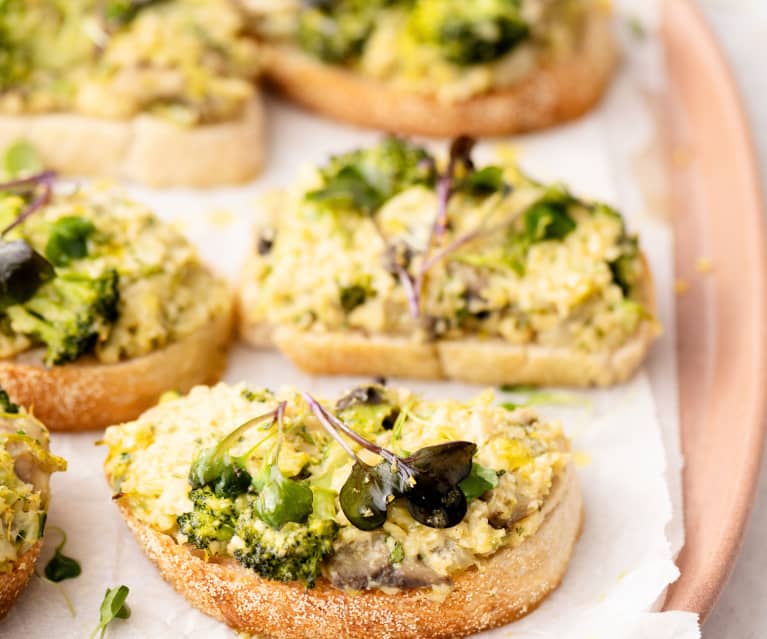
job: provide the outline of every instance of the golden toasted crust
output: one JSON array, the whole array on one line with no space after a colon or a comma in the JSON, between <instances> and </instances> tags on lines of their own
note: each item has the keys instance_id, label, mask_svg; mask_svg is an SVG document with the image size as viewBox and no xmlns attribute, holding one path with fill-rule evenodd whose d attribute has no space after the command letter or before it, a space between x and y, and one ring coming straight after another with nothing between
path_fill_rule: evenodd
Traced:
<instances>
[{"instance_id":1,"label":"golden toasted crust","mask_svg":"<svg viewBox=\"0 0 767 639\"><path fill-rule=\"evenodd\" d=\"M642 320L635 336L618 349L589 353L570 348L511 344L499 338L468 337L460 339L424 342L404 336L368 335L355 331L320 333L309 332L288 326L269 327L247 321L246 308L254 302L257 290L251 285L242 288L239 297L239 328L242 338L254 347L263 348L273 344L298 367L313 374L343 374L430 379L452 379L479 384L522 384L584 387L613 385L627 380L641 364L659 330L656 320ZM646 308L654 315L656 311L655 294L651 271L643 255L645 279L642 285L641 297Z\"/></svg>"},{"instance_id":2,"label":"golden toasted crust","mask_svg":"<svg viewBox=\"0 0 767 639\"><path fill-rule=\"evenodd\" d=\"M162 393L169 390L186 392L196 385L216 383L224 373L232 331L232 314L227 310L196 332L147 355L115 364L101 364L93 358L47 369L41 364L39 351L25 353L12 360L0 360L0 384L16 402L25 406L51 430L77 431L103 428L109 425L133 419L154 404Z\"/></svg>"},{"instance_id":3,"label":"golden toasted crust","mask_svg":"<svg viewBox=\"0 0 767 639\"><path fill-rule=\"evenodd\" d=\"M7 614L28 582L33 572L38 557L42 547L42 540L40 540L25 553L18 558L11 571L6 573L0 573L0 618Z\"/></svg>"},{"instance_id":4,"label":"golden toasted crust","mask_svg":"<svg viewBox=\"0 0 767 639\"><path fill-rule=\"evenodd\" d=\"M0 149L21 138L28 140L38 149L46 166L65 174L130 180L156 187L184 186L207 187L244 182L256 176L262 168L264 144L262 100L257 93L237 121L194 127L182 127L152 115L140 115L130 120L109 120L71 113L13 116L0 114Z\"/></svg>"},{"instance_id":5,"label":"golden toasted crust","mask_svg":"<svg viewBox=\"0 0 767 639\"><path fill-rule=\"evenodd\" d=\"M596 104L606 88L616 64L618 56L608 13L595 8L587 23L576 54L567 59L540 67L514 86L456 102L440 102L435 97L393 89L389 86L343 68L324 64L290 46L272 45L266 47L268 78L285 94L305 107L343 121L397 133L444 137L461 135L491 136L539 129L579 117Z\"/></svg>"},{"instance_id":6,"label":"golden toasted crust","mask_svg":"<svg viewBox=\"0 0 767 639\"><path fill-rule=\"evenodd\" d=\"M376 590L347 595L321 578L314 589L306 590L302 584L265 580L230 559L220 562L205 562L187 546L179 545L170 536L156 531L135 518L126 504L118 503L123 515L139 543L167 581L195 607L241 631L251 633L261 639L403 639L432 639L460 637L511 622L531 612L562 580L573 552L582 522L582 498L575 471L568 467L547 501L548 512L538 531L516 548L504 548L454 579L454 587L442 603L430 597L431 590L410 590L391 595Z\"/></svg>"}]
</instances>

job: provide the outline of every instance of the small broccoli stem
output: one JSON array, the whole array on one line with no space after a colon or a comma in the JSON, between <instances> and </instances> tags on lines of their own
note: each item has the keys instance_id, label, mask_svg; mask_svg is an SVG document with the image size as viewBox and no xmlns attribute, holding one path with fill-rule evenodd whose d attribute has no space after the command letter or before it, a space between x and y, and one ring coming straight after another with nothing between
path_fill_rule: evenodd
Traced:
<instances>
[{"instance_id":1,"label":"small broccoli stem","mask_svg":"<svg viewBox=\"0 0 767 639\"><path fill-rule=\"evenodd\" d=\"M24 192L30 191L34 192L38 187L42 187L41 191L24 209L15 220L0 232L0 237L4 237L12 230L20 225L34 213L39 210L50 202L52 195L52 187L56 174L52 171L45 171L33 176L0 184L0 191L5 190L20 190Z\"/></svg>"}]
</instances>

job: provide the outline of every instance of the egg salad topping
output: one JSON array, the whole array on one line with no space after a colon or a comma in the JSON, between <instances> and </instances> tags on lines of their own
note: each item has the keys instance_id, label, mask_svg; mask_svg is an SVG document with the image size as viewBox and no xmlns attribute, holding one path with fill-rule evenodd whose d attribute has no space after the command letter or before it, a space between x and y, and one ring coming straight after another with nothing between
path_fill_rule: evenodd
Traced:
<instances>
[{"instance_id":1,"label":"egg salad topping","mask_svg":"<svg viewBox=\"0 0 767 639\"><path fill-rule=\"evenodd\" d=\"M191 334L205 326L217 315L229 312L230 296L227 285L216 277L201 263L194 247L170 225L162 222L147 208L115 190L92 188L58 194L5 236L1 248L9 253L14 246L25 245L49 262L45 281L26 295L3 298L0 310L0 358L9 358L39 346L46 347L45 362L49 365L65 364L92 353L101 363L112 363L144 355ZM0 192L0 227L5 228L28 207L30 197Z\"/></svg>"},{"instance_id":2,"label":"egg salad topping","mask_svg":"<svg viewBox=\"0 0 767 639\"><path fill-rule=\"evenodd\" d=\"M102 118L129 118L141 112L150 112L184 125L191 125L229 120L239 117L253 93L250 81L259 69L259 57L256 45L245 33L244 17L236 2L227 0L5 0L0 11L0 113L13 114L73 111Z\"/></svg>"},{"instance_id":3,"label":"egg salad topping","mask_svg":"<svg viewBox=\"0 0 767 639\"><path fill-rule=\"evenodd\" d=\"M267 38L292 40L304 51L326 63L345 66L366 76L389 83L395 88L432 95L445 102L459 101L495 89L501 89L517 83L542 63L554 58L569 56L578 45L586 14L596 9L590 0L484 0L472 2L461 0L346 0L326 3L285 3L275 6L251 0L251 5L261 9L261 31Z\"/></svg>"},{"instance_id":4,"label":"egg salad topping","mask_svg":"<svg viewBox=\"0 0 767 639\"><path fill-rule=\"evenodd\" d=\"M0 391L0 573L10 571L19 557L29 550L43 535L48 505L48 495L49 477L52 472L66 470L66 461L48 452L48 432L42 424L10 402L4 391Z\"/></svg>"},{"instance_id":5,"label":"egg salad topping","mask_svg":"<svg viewBox=\"0 0 767 639\"><path fill-rule=\"evenodd\" d=\"M513 164L475 167L469 158L451 160L452 175L436 171L434 158L423 149L390 138L379 145L333 158L327 166L309 171L293 191L273 195L263 203L270 220L261 228L254 253L247 264L242 292L244 311L249 322L279 326L288 325L314 332L357 331L366 334L407 335L425 339L459 339L467 335L502 339L510 343L573 347L588 352L616 348L630 340L650 314L644 305L642 285L645 273L636 238L627 234L621 216L609 206L579 199L559 184L543 185L524 176Z\"/></svg>"},{"instance_id":6,"label":"egg salad topping","mask_svg":"<svg viewBox=\"0 0 767 639\"><path fill-rule=\"evenodd\" d=\"M214 387L197 387L186 397L171 396L133 422L108 428L104 439L109 449L105 467L115 493L139 520L203 551L207 556L229 555L266 578L288 581L301 580L310 585L322 574L340 589L396 588L449 586L451 576L504 547L518 544L535 532L545 516L547 500L569 462L568 443L559 425L541 422L530 409L510 410L495 404L492 390L469 402L425 400L406 391L375 385L356 388L336 402L307 405L308 397L288 388L275 391L220 384ZM409 490L432 475L414 476L403 490L383 499L384 518L372 527L364 524L365 508L354 510L360 499L359 489L346 490L354 469L382 469L383 475L371 474L374 497L389 484L381 479L397 472L396 461L391 467L352 438L341 445L318 420L320 406L369 444L391 452L403 464L410 464L420 453L468 445L471 472L458 484L466 513L457 522L421 524ZM348 446L357 456L357 462L343 447Z\"/></svg>"}]
</instances>

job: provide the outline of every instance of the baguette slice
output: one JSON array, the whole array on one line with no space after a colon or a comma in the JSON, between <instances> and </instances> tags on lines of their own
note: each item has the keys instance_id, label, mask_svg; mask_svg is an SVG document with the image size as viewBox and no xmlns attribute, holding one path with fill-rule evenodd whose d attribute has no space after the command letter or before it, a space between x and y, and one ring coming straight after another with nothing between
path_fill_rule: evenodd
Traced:
<instances>
[{"instance_id":1,"label":"baguette slice","mask_svg":"<svg viewBox=\"0 0 767 639\"><path fill-rule=\"evenodd\" d=\"M654 320L642 320L635 336L619 349L588 353L569 348L511 344L498 338L469 337L457 340L418 341L405 336L367 335L358 331L315 333L288 326L270 327L248 321L244 309L253 304L259 293L246 284L239 295L239 331L244 340L256 348L275 346L298 367L313 374L342 374L429 379L452 379L472 383L571 386L577 387L608 386L625 381L638 369L660 329ZM645 279L642 285L641 300L653 316L656 310L654 286L649 266L643 256Z\"/></svg>"},{"instance_id":2,"label":"baguette slice","mask_svg":"<svg viewBox=\"0 0 767 639\"><path fill-rule=\"evenodd\" d=\"M6 615L13 606L19 596L26 586L33 572L42 547L42 540L40 540L22 555L17 560L10 572L4 573L0 573L0 618Z\"/></svg>"},{"instance_id":3,"label":"baguette slice","mask_svg":"<svg viewBox=\"0 0 767 639\"><path fill-rule=\"evenodd\" d=\"M443 137L453 137L463 134L478 137L516 133L544 128L579 117L593 107L604 93L617 63L618 55L608 12L594 8L585 26L576 55L542 66L513 86L452 103L438 101L435 97L399 90L341 67L325 64L289 45L265 45L266 76L286 95L303 106L338 120L395 133Z\"/></svg>"},{"instance_id":4,"label":"baguette slice","mask_svg":"<svg viewBox=\"0 0 767 639\"><path fill-rule=\"evenodd\" d=\"M582 523L582 497L574 469L568 466L543 507L545 518L537 532L515 548L505 548L453 579L452 589L444 601L435 601L429 589L404 590L392 595L377 591L365 591L350 595L334 588L324 579L319 579L315 588L307 590L302 584L266 580L239 565L235 560L206 561L188 546L180 545L171 537L155 530L137 519L126 504L118 502L121 511L138 542L166 580L193 605L203 612L226 623L236 630L252 634L260 639L365 639L372 637L386 639L431 639L460 637L511 622L531 612L562 580L571 557Z\"/></svg>"},{"instance_id":5,"label":"baguette slice","mask_svg":"<svg viewBox=\"0 0 767 639\"><path fill-rule=\"evenodd\" d=\"M64 174L129 180L155 187L187 186L192 187L210 187L244 182L256 176L262 168L264 142L263 107L260 94L256 93L238 120L195 127L182 127L152 115L140 115L130 120L109 120L71 113L13 116L0 114L0 148L5 148L20 138L30 141L39 151L45 166Z\"/></svg>"},{"instance_id":6,"label":"baguette slice","mask_svg":"<svg viewBox=\"0 0 767 639\"><path fill-rule=\"evenodd\" d=\"M169 390L187 391L196 385L217 382L224 373L232 331L232 313L224 313L196 332L147 355L115 364L103 364L92 358L47 369L42 364L43 349L26 352L11 360L0 360L0 384L15 401L28 407L52 431L77 431L97 429L134 418L156 403L161 394Z\"/></svg>"}]
</instances>

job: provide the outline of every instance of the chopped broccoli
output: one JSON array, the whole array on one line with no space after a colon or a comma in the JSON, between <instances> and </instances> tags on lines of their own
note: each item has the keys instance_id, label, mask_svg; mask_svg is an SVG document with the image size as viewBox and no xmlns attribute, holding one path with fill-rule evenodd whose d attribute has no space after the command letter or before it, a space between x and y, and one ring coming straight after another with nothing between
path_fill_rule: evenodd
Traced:
<instances>
[{"instance_id":1,"label":"chopped broccoli","mask_svg":"<svg viewBox=\"0 0 767 639\"><path fill-rule=\"evenodd\" d=\"M463 0L418 0L411 15L409 26L416 39L436 46L446 61L463 66L492 62L509 52L529 35L529 28L521 13L520 0L490 0L480 3L467 2Z\"/></svg>"},{"instance_id":2,"label":"chopped broccoli","mask_svg":"<svg viewBox=\"0 0 767 639\"><path fill-rule=\"evenodd\" d=\"M237 514L233 500L227 498L217 497L209 486L192 489L189 496L194 506L193 510L177 517L177 522L181 533L185 535L189 543L200 549L206 549L213 550L210 545L218 542L226 544L234 534Z\"/></svg>"},{"instance_id":3,"label":"chopped broccoli","mask_svg":"<svg viewBox=\"0 0 767 639\"><path fill-rule=\"evenodd\" d=\"M637 237L625 236L621 241L619 245L621 252L620 256L609 263L614 282L621 288L625 298L631 297L639 281L641 274L641 263L639 257L639 251Z\"/></svg>"},{"instance_id":4,"label":"chopped broccoli","mask_svg":"<svg viewBox=\"0 0 767 639\"><path fill-rule=\"evenodd\" d=\"M436 182L436 172L433 158L426 149L395 137L387 137L379 144L368 148L355 150L332 158L328 165L321 170L324 186L307 194L307 200L334 207L348 207L367 214L372 214L389 199L409 187L420 184L430 186Z\"/></svg>"},{"instance_id":5,"label":"chopped broccoli","mask_svg":"<svg viewBox=\"0 0 767 639\"><path fill-rule=\"evenodd\" d=\"M117 318L119 298L117 271L111 270L98 277L75 273L66 273L59 275L39 289L34 296L22 304L9 307L6 311L15 332L28 335L39 341L47 347L45 361L47 365L57 365L71 362L92 351L98 341L104 339Z\"/></svg>"},{"instance_id":6,"label":"chopped broccoli","mask_svg":"<svg viewBox=\"0 0 767 639\"><path fill-rule=\"evenodd\" d=\"M8 394L4 389L0 388L0 411L5 414L15 414L19 413L19 406L13 402L10 398Z\"/></svg>"},{"instance_id":7,"label":"chopped broccoli","mask_svg":"<svg viewBox=\"0 0 767 639\"><path fill-rule=\"evenodd\" d=\"M96 230L95 225L89 220L76 216L68 216L57 219L52 226L45 250L46 256L50 262L56 266L61 267L69 265L71 261L85 257L88 253L88 239Z\"/></svg>"},{"instance_id":8,"label":"chopped broccoli","mask_svg":"<svg viewBox=\"0 0 767 639\"><path fill-rule=\"evenodd\" d=\"M338 532L338 525L334 520L316 517L311 517L306 524L288 523L278 529L274 529L256 516L255 512L251 510L242 514L237 523L236 533L245 545L235 551L235 558L246 567L256 572L264 578L282 581L303 581L309 588L313 587L320 572L322 561L333 552L333 544Z\"/></svg>"}]
</instances>

